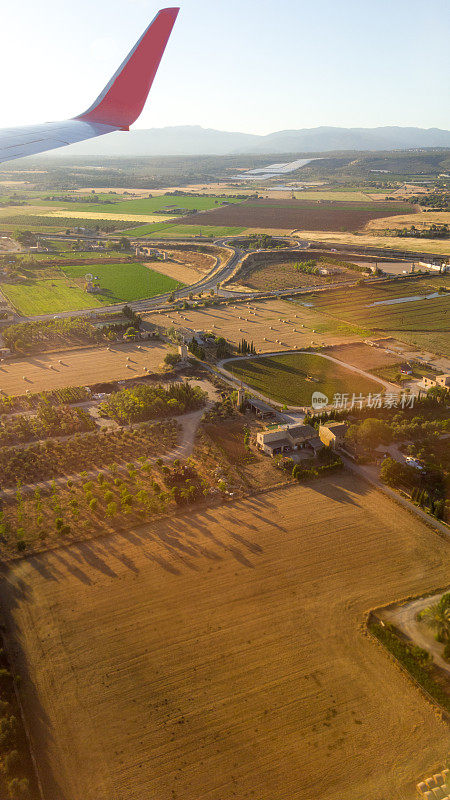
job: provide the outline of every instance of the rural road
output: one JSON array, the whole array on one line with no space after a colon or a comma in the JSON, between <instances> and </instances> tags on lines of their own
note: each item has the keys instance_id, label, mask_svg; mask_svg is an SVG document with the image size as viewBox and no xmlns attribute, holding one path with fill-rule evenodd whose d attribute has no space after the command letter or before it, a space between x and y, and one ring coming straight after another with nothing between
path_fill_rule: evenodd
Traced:
<instances>
[{"instance_id":1,"label":"rural road","mask_svg":"<svg viewBox=\"0 0 450 800\"><path fill-rule=\"evenodd\" d=\"M425 649L431 652L434 662L446 672L450 675L450 663L442 657L444 645L437 642L431 630L426 628L417 621L416 616L420 611L436 602L440 599L442 592L436 595L418 599L400 605L396 605L381 610L377 612L377 616L386 623L392 623L404 633L416 644Z\"/></svg>"}]
</instances>

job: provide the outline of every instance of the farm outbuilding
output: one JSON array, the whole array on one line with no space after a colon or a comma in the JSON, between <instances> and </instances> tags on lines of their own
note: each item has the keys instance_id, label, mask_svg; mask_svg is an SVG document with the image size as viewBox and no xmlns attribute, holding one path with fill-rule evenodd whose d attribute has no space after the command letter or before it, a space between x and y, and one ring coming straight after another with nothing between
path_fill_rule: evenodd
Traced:
<instances>
[{"instance_id":1,"label":"farm outbuilding","mask_svg":"<svg viewBox=\"0 0 450 800\"><path fill-rule=\"evenodd\" d=\"M319 425L319 438L324 445L333 449L343 444L345 435L348 428L347 424L339 422L331 422L324 425Z\"/></svg>"}]
</instances>

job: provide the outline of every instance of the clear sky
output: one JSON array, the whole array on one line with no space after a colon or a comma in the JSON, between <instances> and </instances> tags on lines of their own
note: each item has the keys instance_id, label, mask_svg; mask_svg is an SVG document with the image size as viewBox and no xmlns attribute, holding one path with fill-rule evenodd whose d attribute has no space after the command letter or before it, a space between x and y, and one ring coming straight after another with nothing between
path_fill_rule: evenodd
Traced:
<instances>
[{"instance_id":1,"label":"clear sky","mask_svg":"<svg viewBox=\"0 0 450 800\"><path fill-rule=\"evenodd\" d=\"M193 125L262 134L284 129L330 125L346 127L369 127L391 125L450 128L450 0L285 0L180 0L181 9L148 102L135 128ZM84 111L96 97L159 8L171 3L157 5L153 0L9 0L3 4L0 56L1 92L0 127L63 119Z\"/></svg>"}]
</instances>

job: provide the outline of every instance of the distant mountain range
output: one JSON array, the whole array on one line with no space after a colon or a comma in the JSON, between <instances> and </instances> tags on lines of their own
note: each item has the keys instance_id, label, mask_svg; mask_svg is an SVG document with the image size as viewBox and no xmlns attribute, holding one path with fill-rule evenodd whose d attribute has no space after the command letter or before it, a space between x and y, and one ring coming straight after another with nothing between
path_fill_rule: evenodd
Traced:
<instances>
[{"instance_id":1,"label":"distant mountain range","mask_svg":"<svg viewBox=\"0 0 450 800\"><path fill-rule=\"evenodd\" d=\"M95 155L131 157L178 155L211 155L305 153L320 153L331 151L351 150L362 151L450 147L450 131L434 128L426 129L411 127L348 128L328 127L279 131L265 136L208 129L197 126L178 126L134 131L125 134L120 132L72 146L59 152L63 155Z\"/></svg>"}]
</instances>

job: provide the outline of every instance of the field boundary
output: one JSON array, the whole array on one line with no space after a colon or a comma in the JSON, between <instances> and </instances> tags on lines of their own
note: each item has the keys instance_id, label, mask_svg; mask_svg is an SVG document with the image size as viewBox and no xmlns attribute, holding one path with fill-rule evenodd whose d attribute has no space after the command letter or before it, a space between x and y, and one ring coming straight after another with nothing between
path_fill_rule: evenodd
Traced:
<instances>
[{"instance_id":1,"label":"field boundary","mask_svg":"<svg viewBox=\"0 0 450 800\"><path fill-rule=\"evenodd\" d=\"M380 625L385 628L385 623L378 617L376 612L382 608L386 608L396 603L392 603L387 606L379 607L368 612L366 616L365 625L365 629L373 642L374 642L386 653L390 659L397 667L416 687L433 708L439 711L446 723L450 725L450 711L440 704L440 703L420 682L409 670L380 639L375 632L371 629L371 625ZM399 641L413 644L415 643L403 634L394 626L392 626ZM433 666L440 672L438 665ZM419 595L422 597L426 595Z\"/></svg>"}]
</instances>

